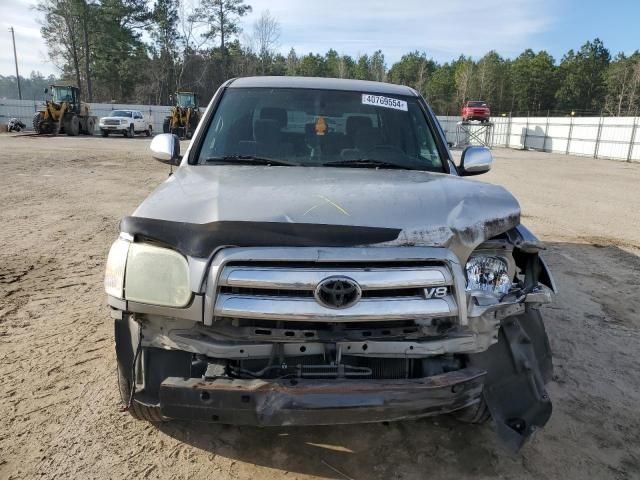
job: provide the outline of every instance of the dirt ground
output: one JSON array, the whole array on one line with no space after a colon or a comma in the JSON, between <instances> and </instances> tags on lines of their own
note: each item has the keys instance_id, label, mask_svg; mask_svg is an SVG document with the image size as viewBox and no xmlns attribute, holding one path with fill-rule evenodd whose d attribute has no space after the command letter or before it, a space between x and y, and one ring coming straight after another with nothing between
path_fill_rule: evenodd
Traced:
<instances>
[{"instance_id":1,"label":"dirt ground","mask_svg":"<svg viewBox=\"0 0 640 480\"><path fill-rule=\"evenodd\" d=\"M201 478L232 479L276 478L407 479L560 478L564 480L590 478L640 478L640 294L640 164L508 150L495 150L495 170L480 179L505 185L521 201L524 222L548 243L548 260L561 290L556 302L543 311L554 354L555 377L549 388L555 411L548 425L517 455L508 455L498 443L490 426L465 426L446 418L384 424L307 428L260 429L172 422L158 427L134 420L121 411L116 384L112 324L105 305L102 282L106 254L118 231L118 220L131 212L168 173L168 167L151 160L147 152L149 139L12 137L0 134L0 421L0 478Z\"/></svg>"}]
</instances>

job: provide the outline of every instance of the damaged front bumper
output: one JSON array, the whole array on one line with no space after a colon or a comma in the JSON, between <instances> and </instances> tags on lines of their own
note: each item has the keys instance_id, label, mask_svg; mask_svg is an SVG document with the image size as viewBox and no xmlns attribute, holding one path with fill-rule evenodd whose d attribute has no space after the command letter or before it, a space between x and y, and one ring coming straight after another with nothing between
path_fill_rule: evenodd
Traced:
<instances>
[{"instance_id":1,"label":"damaged front bumper","mask_svg":"<svg viewBox=\"0 0 640 480\"><path fill-rule=\"evenodd\" d=\"M538 307L549 302L556 288L546 266L537 254L538 244L520 242L524 249L508 264L511 279L520 268L520 287L500 298L480 290L466 290L464 272L458 258L446 249L426 247L398 248L230 248L217 253L210 262L190 261L194 295L192 303L183 310L109 299L116 322L116 344L121 367L136 372L136 401L159 408L163 417L255 426L312 425L389 421L449 413L484 401L502 438L516 451L531 434L546 423L552 410L545 386L552 374L551 355ZM365 313L345 310L340 316L329 310L314 314L318 307L310 293L316 282L336 272L355 278L368 295L361 303L391 306ZM503 241L483 244L486 253L510 257L515 241ZM442 299L414 289L445 288ZM403 313L408 303L418 303L424 311ZM310 378L315 368L326 376ZM408 366L396 372L396 360ZM347 368L361 376L347 378ZM375 362L389 367L380 373ZM442 311L425 310L441 304ZM270 310L255 307L266 303Z\"/></svg>"},{"instance_id":2,"label":"damaged front bumper","mask_svg":"<svg viewBox=\"0 0 640 480\"><path fill-rule=\"evenodd\" d=\"M463 408L479 401L483 386L485 371L474 368L466 368L456 371L420 379L388 380L319 380L299 379L269 380L255 379L247 380L222 378L206 380L193 378L186 379L175 377L168 378L160 385L160 405L162 414L168 418L195 420L230 424L264 426L344 424L389 421L443 414Z\"/></svg>"}]
</instances>

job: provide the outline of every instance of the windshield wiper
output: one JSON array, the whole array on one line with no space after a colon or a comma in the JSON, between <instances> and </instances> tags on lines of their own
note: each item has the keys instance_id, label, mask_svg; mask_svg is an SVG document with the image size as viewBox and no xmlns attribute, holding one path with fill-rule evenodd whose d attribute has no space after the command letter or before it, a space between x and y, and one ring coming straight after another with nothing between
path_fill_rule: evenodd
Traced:
<instances>
[{"instance_id":1,"label":"windshield wiper","mask_svg":"<svg viewBox=\"0 0 640 480\"><path fill-rule=\"evenodd\" d=\"M372 168L378 168L401 169L413 170L415 168L400 164L377 160L371 159L356 159L352 160L344 160L327 162L322 164L323 166L340 167Z\"/></svg>"},{"instance_id":2,"label":"windshield wiper","mask_svg":"<svg viewBox=\"0 0 640 480\"><path fill-rule=\"evenodd\" d=\"M236 164L259 165L289 166L294 166L295 164L269 158L247 155L224 155L226 156L210 157L205 160L208 163L231 163Z\"/></svg>"}]
</instances>

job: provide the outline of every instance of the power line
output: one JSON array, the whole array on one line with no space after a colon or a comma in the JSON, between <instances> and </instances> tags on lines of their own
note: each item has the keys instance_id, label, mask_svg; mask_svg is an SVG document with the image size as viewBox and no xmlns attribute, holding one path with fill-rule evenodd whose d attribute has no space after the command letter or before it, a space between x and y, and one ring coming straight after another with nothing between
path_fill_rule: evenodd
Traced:
<instances>
[{"instance_id":1,"label":"power line","mask_svg":"<svg viewBox=\"0 0 640 480\"><path fill-rule=\"evenodd\" d=\"M22 100L21 88L20 79L18 68L17 55L16 50L15 39L14 28L10 26L9 31L11 32L13 45L14 58L16 74L17 83L19 96L19 99Z\"/></svg>"}]
</instances>

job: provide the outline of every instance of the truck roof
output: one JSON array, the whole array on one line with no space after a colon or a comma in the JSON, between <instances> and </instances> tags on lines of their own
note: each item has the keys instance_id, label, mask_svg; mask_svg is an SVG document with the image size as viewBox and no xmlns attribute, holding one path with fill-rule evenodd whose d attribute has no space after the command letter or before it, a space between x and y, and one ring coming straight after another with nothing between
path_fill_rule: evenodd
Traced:
<instances>
[{"instance_id":1,"label":"truck roof","mask_svg":"<svg viewBox=\"0 0 640 480\"><path fill-rule=\"evenodd\" d=\"M393 95L417 96L416 91L408 86L398 85L381 82L347 79L316 77L272 76L258 76L254 77L248 77L236 78L229 82L228 88L291 88L354 91L366 93L395 94Z\"/></svg>"}]
</instances>

